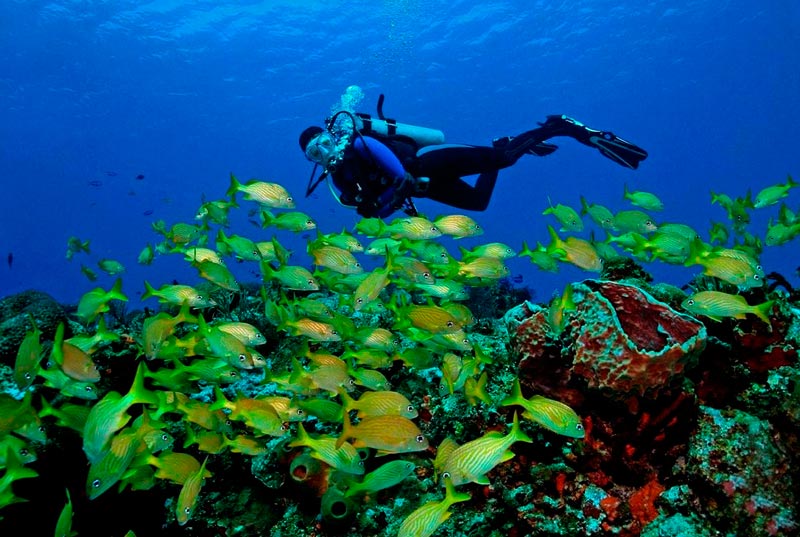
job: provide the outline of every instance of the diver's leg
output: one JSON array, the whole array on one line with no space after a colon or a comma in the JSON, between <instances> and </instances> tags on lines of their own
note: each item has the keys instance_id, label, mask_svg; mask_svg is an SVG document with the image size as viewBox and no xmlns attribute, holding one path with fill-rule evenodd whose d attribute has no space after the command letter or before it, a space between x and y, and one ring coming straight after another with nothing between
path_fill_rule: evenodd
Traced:
<instances>
[{"instance_id":1,"label":"diver's leg","mask_svg":"<svg viewBox=\"0 0 800 537\"><path fill-rule=\"evenodd\" d=\"M634 169L638 167L640 161L644 160L648 155L647 151L615 135L609 131L601 131L591 128L574 119L564 115L550 115L545 122L540 124L542 129L546 130L550 136L566 136L571 137L584 144L598 149L603 155L623 166Z\"/></svg>"},{"instance_id":2,"label":"diver's leg","mask_svg":"<svg viewBox=\"0 0 800 537\"><path fill-rule=\"evenodd\" d=\"M450 176L431 177L425 190L415 195L422 197L426 197L459 209L475 211L483 211L488 207L498 176L498 169L480 174L474 185L471 185L459 177Z\"/></svg>"}]
</instances>

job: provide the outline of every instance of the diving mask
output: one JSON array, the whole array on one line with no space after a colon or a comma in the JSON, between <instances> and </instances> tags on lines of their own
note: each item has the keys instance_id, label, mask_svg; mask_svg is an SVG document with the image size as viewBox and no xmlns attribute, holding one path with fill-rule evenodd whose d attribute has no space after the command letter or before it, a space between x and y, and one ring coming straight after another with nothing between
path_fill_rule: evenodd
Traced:
<instances>
[{"instance_id":1,"label":"diving mask","mask_svg":"<svg viewBox=\"0 0 800 537\"><path fill-rule=\"evenodd\" d=\"M310 140L305 150L305 154L307 159L325 167L337 155L337 144L332 134L326 131L325 130Z\"/></svg>"}]
</instances>

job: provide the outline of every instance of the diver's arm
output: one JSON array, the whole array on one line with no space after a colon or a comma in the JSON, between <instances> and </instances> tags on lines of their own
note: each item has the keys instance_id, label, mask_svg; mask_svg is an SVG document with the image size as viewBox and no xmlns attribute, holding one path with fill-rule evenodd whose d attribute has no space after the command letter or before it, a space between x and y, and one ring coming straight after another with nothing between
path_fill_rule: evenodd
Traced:
<instances>
[{"instance_id":1,"label":"diver's arm","mask_svg":"<svg viewBox=\"0 0 800 537\"><path fill-rule=\"evenodd\" d=\"M364 159L369 159L377 165L381 171L381 181L385 183L385 188L375 200L367 200L361 204L358 211L362 216L383 218L390 215L402 206L403 202L413 190L414 178L407 173L397 156L386 146L374 138L363 136L356 138L353 146L359 156Z\"/></svg>"}]
</instances>

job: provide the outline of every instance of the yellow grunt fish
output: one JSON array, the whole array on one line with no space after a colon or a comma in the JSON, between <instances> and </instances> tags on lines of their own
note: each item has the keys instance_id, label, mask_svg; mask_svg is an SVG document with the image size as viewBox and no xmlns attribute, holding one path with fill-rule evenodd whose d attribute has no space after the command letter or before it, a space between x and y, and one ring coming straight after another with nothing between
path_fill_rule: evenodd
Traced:
<instances>
[{"instance_id":1,"label":"yellow grunt fish","mask_svg":"<svg viewBox=\"0 0 800 537\"><path fill-rule=\"evenodd\" d=\"M262 262L260 265L263 276L266 281L274 279L278 281L284 289L306 291L317 290L320 288L319 284L312 274L304 267L285 265L276 270L270 266L268 262Z\"/></svg>"},{"instance_id":2,"label":"yellow grunt fish","mask_svg":"<svg viewBox=\"0 0 800 537\"><path fill-rule=\"evenodd\" d=\"M156 468L155 477L161 479L168 480L179 485L183 485L191 475L198 473L202 463L188 453L172 452L166 452L157 456L151 455L147 457L147 463ZM204 473L204 477L211 477L211 472L207 470Z\"/></svg>"},{"instance_id":3,"label":"yellow grunt fish","mask_svg":"<svg viewBox=\"0 0 800 537\"><path fill-rule=\"evenodd\" d=\"M386 226L384 231L388 233L392 237L398 239L402 238L419 240L436 238L442 235L442 232L429 220L423 217L415 216L417 217L402 217L394 219L390 224Z\"/></svg>"},{"instance_id":4,"label":"yellow grunt fish","mask_svg":"<svg viewBox=\"0 0 800 537\"><path fill-rule=\"evenodd\" d=\"M585 431L580 418L570 407L560 402L537 395L526 400L522 395L519 380L516 379L512 389L512 394L501 402L501 406L507 406L518 405L524 408L523 416L556 433L573 438L583 439Z\"/></svg>"},{"instance_id":5,"label":"yellow grunt fish","mask_svg":"<svg viewBox=\"0 0 800 537\"><path fill-rule=\"evenodd\" d=\"M584 226L579 214L572 208L566 205L558 204L554 207L552 205L542 213L544 215L553 214L562 226L560 230L561 232L567 231L578 232L582 231Z\"/></svg>"},{"instance_id":6,"label":"yellow grunt fish","mask_svg":"<svg viewBox=\"0 0 800 537\"><path fill-rule=\"evenodd\" d=\"M548 230L551 236L551 242L547 247L547 252L551 257L568 262L584 270L599 272L602 268L602 260L598 254L596 249L590 242L574 237L568 237L566 241L562 241L558 236L552 226L548 226Z\"/></svg>"},{"instance_id":7,"label":"yellow grunt fish","mask_svg":"<svg viewBox=\"0 0 800 537\"><path fill-rule=\"evenodd\" d=\"M153 297L159 298L159 302L164 302L179 306L186 302L190 306L196 308L205 308L215 306L216 302L191 286L178 284L172 285L167 283L157 290L145 280L145 292L142 296L142 300Z\"/></svg>"},{"instance_id":8,"label":"yellow grunt fish","mask_svg":"<svg viewBox=\"0 0 800 537\"><path fill-rule=\"evenodd\" d=\"M628 200L633 205L649 211L662 211L664 207L660 199L654 194L644 191L630 191L626 184L624 187L624 199Z\"/></svg>"},{"instance_id":9,"label":"yellow grunt fish","mask_svg":"<svg viewBox=\"0 0 800 537\"><path fill-rule=\"evenodd\" d=\"M98 266L101 270L110 275L116 275L121 273L125 271L125 267L118 261L111 259L104 258L98 261Z\"/></svg>"},{"instance_id":10,"label":"yellow grunt fish","mask_svg":"<svg viewBox=\"0 0 800 537\"><path fill-rule=\"evenodd\" d=\"M581 196L581 214L588 214L593 221L604 230L611 231L618 231L614 223L614 215L609 209L602 205L596 204L589 204L583 196Z\"/></svg>"},{"instance_id":11,"label":"yellow grunt fish","mask_svg":"<svg viewBox=\"0 0 800 537\"><path fill-rule=\"evenodd\" d=\"M418 416L418 412L407 398L403 395L397 392L389 391L374 391L363 393L358 400L354 400L341 390L340 395L344 404L345 411L356 410L358 411L357 417L362 418L389 415L401 416L412 420Z\"/></svg>"},{"instance_id":12,"label":"yellow grunt fish","mask_svg":"<svg viewBox=\"0 0 800 537\"><path fill-rule=\"evenodd\" d=\"M394 453L404 453L424 450L428 448L428 441L417 426L407 418L400 416L388 415L365 418L356 425L352 425L347 412L344 412L343 432L335 444L340 447L346 440L352 439L354 448L365 447L377 449L379 455Z\"/></svg>"},{"instance_id":13,"label":"yellow grunt fish","mask_svg":"<svg viewBox=\"0 0 800 537\"><path fill-rule=\"evenodd\" d=\"M445 479L446 492L445 497L442 501L437 501L429 502L420 507L410 514L402 523L398 533L398 537L430 537L443 524L448 520L451 515L449 509L453 504L470 500L470 494L456 492L454 487L450 479Z\"/></svg>"},{"instance_id":14,"label":"yellow grunt fish","mask_svg":"<svg viewBox=\"0 0 800 537\"><path fill-rule=\"evenodd\" d=\"M334 246L323 245L313 248L309 248L308 253L313 257L315 265L322 266L341 274L357 274L363 272L363 268L360 263L356 260L352 253L345 249Z\"/></svg>"},{"instance_id":15,"label":"yellow grunt fish","mask_svg":"<svg viewBox=\"0 0 800 537\"><path fill-rule=\"evenodd\" d=\"M344 443L337 445L336 439L332 437L324 436L313 438L308 434L301 422L298 426L297 438L289 443L289 447L295 447L302 446L307 447L312 451L311 456L318 460L322 461L334 468L348 474L359 475L364 475L364 463L355 447L352 444Z\"/></svg>"},{"instance_id":16,"label":"yellow grunt fish","mask_svg":"<svg viewBox=\"0 0 800 537\"><path fill-rule=\"evenodd\" d=\"M397 485L413 473L416 467L413 462L401 460L396 460L387 463L366 475L361 482L350 484L344 496L349 497L355 496L354 495L380 491Z\"/></svg>"},{"instance_id":17,"label":"yellow grunt fish","mask_svg":"<svg viewBox=\"0 0 800 537\"><path fill-rule=\"evenodd\" d=\"M181 489L176 506L176 515L179 525L184 526L189 519L197 502L198 496L204 480L208 458L206 458L196 473L191 474L186 480Z\"/></svg>"},{"instance_id":18,"label":"yellow grunt fish","mask_svg":"<svg viewBox=\"0 0 800 537\"><path fill-rule=\"evenodd\" d=\"M774 185L763 189L756 195L753 205L753 207L757 209L776 204L782 199L788 196L788 191L796 187L800 184L792 179L789 175L786 183Z\"/></svg>"},{"instance_id":19,"label":"yellow grunt fish","mask_svg":"<svg viewBox=\"0 0 800 537\"><path fill-rule=\"evenodd\" d=\"M286 208L290 209L296 207L292 197L284 187L276 183L264 182L256 180L252 180L243 184L239 182L232 173L230 177L231 181L230 186L226 194L233 200L237 192L242 192L246 200L254 201L266 207L279 208Z\"/></svg>"},{"instance_id":20,"label":"yellow grunt fish","mask_svg":"<svg viewBox=\"0 0 800 537\"><path fill-rule=\"evenodd\" d=\"M27 331L25 336L17 351L14 369L14 379L19 389L24 390L28 388L33 382L41 360L42 350L40 339L42 333L37 324L33 315L28 313L32 328Z\"/></svg>"},{"instance_id":21,"label":"yellow grunt fish","mask_svg":"<svg viewBox=\"0 0 800 537\"><path fill-rule=\"evenodd\" d=\"M770 324L769 313L775 301L770 300L757 305L749 305L744 297L739 295L733 295L716 291L702 291L692 295L682 302L681 307L685 310L695 315L702 315L719 322L724 318L744 319L748 313L755 315L765 323Z\"/></svg>"},{"instance_id":22,"label":"yellow grunt fish","mask_svg":"<svg viewBox=\"0 0 800 537\"><path fill-rule=\"evenodd\" d=\"M90 322L98 315L106 312L110 310L109 302L113 300L128 301L128 297L122 293L122 279L117 279L111 290L107 291L98 287L84 294L78 303L77 314L84 322Z\"/></svg>"},{"instance_id":23,"label":"yellow grunt fish","mask_svg":"<svg viewBox=\"0 0 800 537\"><path fill-rule=\"evenodd\" d=\"M451 451L442 465L441 477L444 482L451 480L454 486L472 482L484 485L490 484L486 474L496 466L513 458L515 454L508 449L516 442L533 442L528 436L520 430L518 418L515 412L511 431L504 436L497 432L490 432Z\"/></svg>"},{"instance_id":24,"label":"yellow grunt fish","mask_svg":"<svg viewBox=\"0 0 800 537\"><path fill-rule=\"evenodd\" d=\"M263 334L254 326L248 323L242 322L223 322L215 325L216 328L234 336L247 346L253 347L262 345L267 342Z\"/></svg>"},{"instance_id":25,"label":"yellow grunt fish","mask_svg":"<svg viewBox=\"0 0 800 537\"><path fill-rule=\"evenodd\" d=\"M462 276L477 278L494 279L498 279L509 276L510 272L501 259L494 257L478 257L469 261L459 263L459 267L458 274Z\"/></svg>"},{"instance_id":26,"label":"yellow grunt fish","mask_svg":"<svg viewBox=\"0 0 800 537\"><path fill-rule=\"evenodd\" d=\"M432 223L440 230L442 234L451 236L457 239L460 238L476 236L483 234L483 230L477 222L468 216L462 215L447 215L436 218Z\"/></svg>"},{"instance_id":27,"label":"yellow grunt fish","mask_svg":"<svg viewBox=\"0 0 800 537\"><path fill-rule=\"evenodd\" d=\"M367 305L376 300L381 292L389 283L389 269L386 267L376 269L367 275L356 288L353 294L353 307L355 311L359 311Z\"/></svg>"},{"instance_id":28,"label":"yellow grunt fish","mask_svg":"<svg viewBox=\"0 0 800 537\"><path fill-rule=\"evenodd\" d=\"M399 306L391 303L389 307L395 311L396 317L396 321L394 329L402 329L411 326L433 333L446 333L461 331L462 326L456 318L449 312L441 307L433 305L413 305Z\"/></svg>"}]
</instances>

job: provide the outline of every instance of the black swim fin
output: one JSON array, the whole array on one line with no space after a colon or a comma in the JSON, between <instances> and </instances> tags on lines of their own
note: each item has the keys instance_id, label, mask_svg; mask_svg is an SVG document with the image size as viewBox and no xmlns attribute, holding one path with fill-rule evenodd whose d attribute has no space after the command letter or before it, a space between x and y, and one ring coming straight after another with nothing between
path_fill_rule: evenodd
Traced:
<instances>
[{"instance_id":1,"label":"black swim fin","mask_svg":"<svg viewBox=\"0 0 800 537\"><path fill-rule=\"evenodd\" d=\"M574 119L564 115L554 115L548 117L544 123L539 123L542 127L549 130L550 136L569 136L586 145L597 148L603 155L621 165L635 170L641 161L647 158L648 154L645 150L617 136L609 131L601 131L590 128Z\"/></svg>"}]
</instances>

